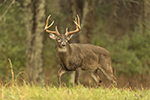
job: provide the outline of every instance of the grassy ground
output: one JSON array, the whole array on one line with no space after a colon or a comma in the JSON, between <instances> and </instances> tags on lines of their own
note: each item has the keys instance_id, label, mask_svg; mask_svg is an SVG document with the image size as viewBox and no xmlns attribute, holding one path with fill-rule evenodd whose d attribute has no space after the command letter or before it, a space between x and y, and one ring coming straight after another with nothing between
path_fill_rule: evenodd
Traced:
<instances>
[{"instance_id":1,"label":"grassy ground","mask_svg":"<svg viewBox=\"0 0 150 100\"><path fill-rule=\"evenodd\" d=\"M150 90L134 90L127 88L129 89L106 88L100 87L97 88L87 87L86 87L79 85L80 86L67 87L63 87L49 86L45 87L35 86L24 85L22 86L1 86L0 89L0 100L150 100Z\"/></svg>"},{"instance_id":2,"label":"grassy ground","mask_svg":"<svg viewBox=\"0 0 150 100\"><path fill-rule=\"evenodd\" d=\"M85 87L81 85L77 86L72 86L68 87L66 86L62 87L52 86L47 86L45 87L33 85L33 86L28 85L25 83L22 85L16 85L17 83L17 78L22 72L17 75L16 78L15 78L11 61L12 60L8 59L10 64L11 72L12 76L12 80L6 84L5 85L1 84L0 85L0 100L150 100L150 90L143 89L139 90L138 89L133 90L130 88L126 88L118 89L114 87L115 88L94 87Z\"/></svg>"}]
</instances>

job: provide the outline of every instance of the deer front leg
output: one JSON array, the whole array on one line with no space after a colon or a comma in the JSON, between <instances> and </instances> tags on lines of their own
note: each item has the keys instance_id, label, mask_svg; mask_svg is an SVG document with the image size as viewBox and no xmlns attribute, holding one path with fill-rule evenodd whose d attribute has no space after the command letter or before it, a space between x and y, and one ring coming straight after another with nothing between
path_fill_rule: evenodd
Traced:
<instances>
[{"instance_id":1,"label":"deer front leg","mask_svg":"<svg viewBox=\"0 0 150 100\"><path fill-rule=\"evenodd\" d=\"M61 85L61 76L67 71L62 68L60 68L57 74L58 78L58 83L60 87Z\"/></svg>"},{"instance_id":2,"label":"deer front leg","mask_svg":"<svg viewBox=\"0 0 150 100\"><path fill-rule=\"evenodd\" d=\"M79 83L79 78L81 70L80 68L77 68L75 72L75 84L78 85Z\"/></svg>"}]
</instances>

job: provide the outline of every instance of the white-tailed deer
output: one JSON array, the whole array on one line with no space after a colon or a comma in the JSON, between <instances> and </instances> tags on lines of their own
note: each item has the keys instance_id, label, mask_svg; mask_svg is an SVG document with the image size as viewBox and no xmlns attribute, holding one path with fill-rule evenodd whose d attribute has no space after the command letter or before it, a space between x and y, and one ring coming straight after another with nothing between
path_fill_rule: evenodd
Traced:
<instances>
[{"instance_id":1,"label":"white-tailed deer","mask_svg":"<svg viewBox=\"0 0 150 100\"><path fill-rule=\"evenodd\" d=\"M58 57L61 67L59 71L58 72L58 84L61 85L61 76L67 71L75 71L75 83L78 84L79 82L80 69L81 70L85 70L89 72L92 77L96 82L99 86L99 84L101 81L98 71L101 71L112 83L116 84L115 78L113 75L113 71L111 65L111 58L109 52L105 49L101 47L96 46L89 44L81 44L73 43L69 44L68 42L71 38L73 35L73 33L75 33L79 32L81 28L80 25L80 20L78 14L74 22L76 26L76 30L68 32L68 28L66 28L66 33L64 34L60 34L58 31L57 26L55 27L55 31L48 30L48 28L49 28L53 25L54 21L48 26L48 23L50 16L48 16L45 27L45 31L49 33L50 38L55 39L56 41L56 49Z\"/></svg>"}]
</instances>

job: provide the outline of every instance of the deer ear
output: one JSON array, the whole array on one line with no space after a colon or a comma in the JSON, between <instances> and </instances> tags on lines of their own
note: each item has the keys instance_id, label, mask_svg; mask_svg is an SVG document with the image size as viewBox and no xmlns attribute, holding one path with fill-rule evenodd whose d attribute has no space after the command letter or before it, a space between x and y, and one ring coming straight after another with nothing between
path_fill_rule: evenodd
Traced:
<instances>
[{"instance_id":1,"label":"deer ear","mask_svg":"<svg viewBox=\"0 0 150 100\"><path fill-rule=\"evenodd\" d=\"M52 39L56 39L57 37L57 36L51 33L49 33L49 37Z\"/></svg>"},{"instance_id":2,"label":"deer ear","mask_svg":"<svg viewBox=\"0 0 150 100\"><path fill-rule=\"evenodd\" d=\"M71 38L72 38L73 34L69 35L67 37L68 42Z\"/></svg>"}]
</instances>

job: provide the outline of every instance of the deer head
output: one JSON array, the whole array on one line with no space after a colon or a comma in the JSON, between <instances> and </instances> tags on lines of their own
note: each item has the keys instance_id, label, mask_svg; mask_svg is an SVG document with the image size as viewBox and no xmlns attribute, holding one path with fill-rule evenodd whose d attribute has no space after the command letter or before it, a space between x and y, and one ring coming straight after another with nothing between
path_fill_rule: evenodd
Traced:
<instances>
[{"instance_id":1,"label":"deer head","mask_svg":"<svg viewBox=\"0 0 150 100\"><path fill-rule=\"evenodd\" d=\"M68 41L72 38L73 34L74 33L75 33L79 32L81 28L80 25L80 19L78 15L77 16L76 18L75 16L75 21L74 22L76 26L76 29L72 31L68 32L68 28L66 28L66 33L64 34L60 34L57 28L57 26L55 26L55 31L48 30L48 28L50 28L54 23L54 21L52 21L52 22L48 27L48 22L50 17L52 16L50 14L47 19L45 27L45 31L49 33L49 37L52 39L55 39L57 43L58 51L61 52L66 52L67 50L67 48L66 48L68 44Z\"/></svg>"}]
</instances>

